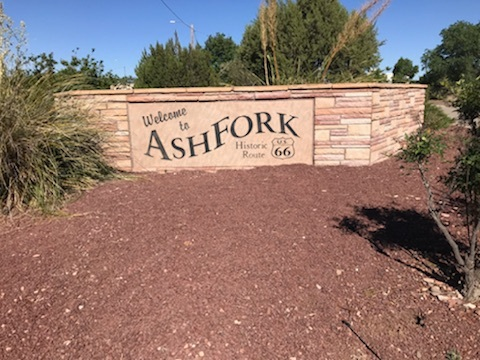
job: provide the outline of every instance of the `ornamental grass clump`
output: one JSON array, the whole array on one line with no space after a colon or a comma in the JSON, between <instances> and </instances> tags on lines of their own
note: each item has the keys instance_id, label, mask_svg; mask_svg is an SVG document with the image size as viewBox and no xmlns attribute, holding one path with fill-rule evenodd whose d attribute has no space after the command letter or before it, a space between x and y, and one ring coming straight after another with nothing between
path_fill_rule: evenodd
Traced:
<instances>
[{"instance_id":1,"label":"ornamental grass clump","mask_svg":"<svg viewBox=\"0 0 480 360\"><path fill-rule=\"evenodd\" d=\"M9 71L4 71L0 76L0 208L3 213L9 214L15 211L34 209L46 213L57 211L69 194L90 187L98 181L108 179L114 174L114 170L105 162L102 153L102 134L89 123L89 115L87 111L75 106L67 97L56 96L54 92L60 88L49 75L31 76L19 68Z\"/></svg>"},{"instance_id":2,"label":"ornamental grass clump","mask_svg":"<svg viewBox=\"0 0 480 360\"><path fill-rule=\"evenodd\" d=\"M25 26L21 22L19 28L15 28L13 21L3 12L3 6L0 1L0 213L6 214L33 209L45 213L53 212L59 209L68 196L74 192L88 188L98 181L107 179L113 176L115 172L105 161L102 154L102 137L100 132L90 124L90 112L75 105L71 99L58 93L78 86L85 79L80 76L73 76L60 80L51 73L37 74L28 71L27 57L23 50L25 43Z\"/></svg>"}]
</instances>

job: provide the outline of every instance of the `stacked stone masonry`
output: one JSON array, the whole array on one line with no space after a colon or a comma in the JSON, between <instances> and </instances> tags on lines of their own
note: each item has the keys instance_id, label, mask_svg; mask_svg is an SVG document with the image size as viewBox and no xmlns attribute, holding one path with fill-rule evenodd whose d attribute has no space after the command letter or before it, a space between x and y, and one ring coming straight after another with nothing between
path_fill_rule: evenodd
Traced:
<instances>
[{"instance_id":1,"label":"stacked stone masonry","mask_svg":"<svg viewBox=\"0 0 480 360\"><path fill-rule=\"evenodd\" d=\"M314 130L313 164L317 166L328 165L342 165L355 166L370 165L385 159L399 148L399 142L405 134L415 131L423 120L425 93L426 87L422 85L400 84L358 83L360 84L324 84L285 86L157 89L74 91L67 94L95 113L94 121L108 135L105 147L106 155L114 166L125 171L131 171L133 167L128 112L128 103L161 102L212 102L265 100L288 101L292 99L312 99L314 104L314 118L312 124Z\"/></svg>"}]
</instances>

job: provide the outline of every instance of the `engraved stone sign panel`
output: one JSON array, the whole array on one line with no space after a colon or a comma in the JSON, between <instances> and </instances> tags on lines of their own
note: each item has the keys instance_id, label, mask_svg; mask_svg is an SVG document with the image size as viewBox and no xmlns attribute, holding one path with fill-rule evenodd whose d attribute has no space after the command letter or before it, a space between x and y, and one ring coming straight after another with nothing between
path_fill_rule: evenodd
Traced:
<instances>
[{"instance_id":1,"label":"engraved stone sign panel","mask_svg":"<svg viewBox=\"0 0 480 360\"><path fill-rule=\"evenodd\" d=\"M148 171L203 167L248 167L302 163L313 164L313 148L314 104L312 99L290 99L286 100L203 102L170 102L128 103L133 165L133 171Z\"/></svg>"}]
</instances>

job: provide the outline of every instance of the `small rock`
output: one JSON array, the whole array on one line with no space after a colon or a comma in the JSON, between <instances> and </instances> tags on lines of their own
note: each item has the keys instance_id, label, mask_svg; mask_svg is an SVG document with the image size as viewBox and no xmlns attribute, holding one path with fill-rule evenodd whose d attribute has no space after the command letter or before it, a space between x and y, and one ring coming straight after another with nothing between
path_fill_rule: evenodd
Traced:
<instances>
[{"instance_id":1,"label":"small rock","mask_svg":"<svg viewBox=\"0 0 480 360\"><path fill-rule=\"evenodd\" d=\"M440 287L435 285L430 288L431 293L436 296L441 294L441 290Z\"/></svg>"},{"instance_id":2,"label":"small rock","mask_svg":"<svg viewBox=\"0 0 480 360\"><path fill-rule=\"evenodd\" d=\"M322 286L318 284L316 284L316 288L319 290L323 289L322 288Z\"/></svg>"},{"instance_id":3,"label":"small rock","mask_svg":"<svg viewBox=\"0 0 480 360\"><path fill-rule=\"evenodd\" d=\"M448 305L450 309L454 309L458 304L459 306L460 300L458 299L452 298L446 302L448 302Z\"/></svg>"},{"instance_id":4,"label":"small rock","mask_svg":"<svg viewBox=\"0 0 480 360\"><path fill-rule=\"evenodd\" d=\"M440 295L436 295L436 296L440 301L445 302L451 299L450 298L449 296L438 294Z\"/></svg>"},{"instance_id":5,"label":"small rock","mask_svg":"<svg viewBox=\"0 0 480 360\"><path fill-rule=\"evenodd\" d=\"M439 214L441 215L441 217L449 218L450 216L450 214L444 213Z\"/></svg>"},{"instance_id":6,"label":"small rock","mask_svg":"<svg viewBox=\"0 0 480 360\"><path fill-rule=\"evenodd\" d=\"M241 321L237 320L234 320L234 324L239 325L241 324Z\"/></svg>"},{"instance_id":7,"label":"small rock","mask_svg":"<svg viewBox=\"0 0 480 360\"><path fill-rule=\"evenodd\" d=\"M337 276L339 276L343 274L344 270L338 269L336 271Z\"/></svg>"},{"instance_id":8,"label":"small rock","mask_svg":"<svg viewBox=\"0 0 480 360\"><path fill-rule=\"evenodd\" d=\"M426 277L428 278L423 278L423 281L429 284L434 284L435 282L435 280L431 278Z\"/></svg>"},{"instance_id":9,"label":"small rock","mask_svg":"<svg viewBox=\"0 0 480 360\"><path fill-rule=\"evenodd\" d=\"M468 309L471 309L472 310L476 308L476 305L471 303L466 303L462 305L464 306L464 307Z\"/></svg>"}]
</instances>

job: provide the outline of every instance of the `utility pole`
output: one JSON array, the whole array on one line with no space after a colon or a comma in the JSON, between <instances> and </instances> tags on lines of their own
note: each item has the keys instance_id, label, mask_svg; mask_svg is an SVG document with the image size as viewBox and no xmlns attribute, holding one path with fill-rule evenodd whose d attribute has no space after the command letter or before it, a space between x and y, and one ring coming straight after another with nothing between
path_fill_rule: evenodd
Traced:
<instances>
[{"instance_id":1,"label":"utility pole","mask_svg":"<svg viewBox=\"0 0 480 360\"><path fill-rule=\"evenodd\" d=\"M190 48L193 49L195 45L195 33L194 26L192 23L190 26Z\"/></svg>"},{"instance_id":2,"label":"utility pole","mask_svg":"<svg viewBox=\"0 0 480 360\"><path fill-rule=\"evenodd\" d=\"M195 34L194 25L192 24L189 26L190 30L190 47L192 50L195 46ZM170 20L170 24L176 24L176 20ZM187 24L182 21L183 24L187 26L188 26Z\"/></svg>"}]
</instances>

